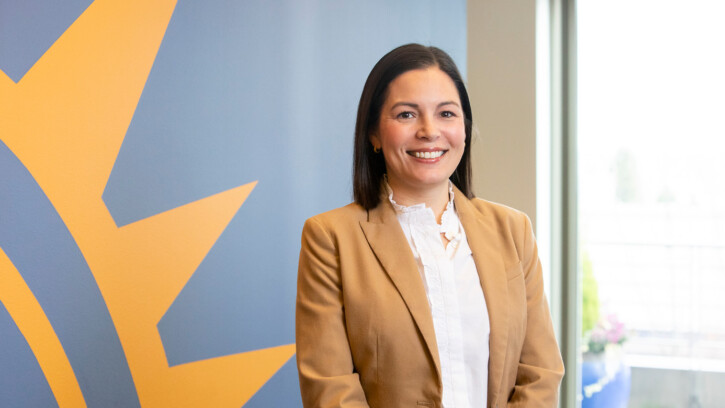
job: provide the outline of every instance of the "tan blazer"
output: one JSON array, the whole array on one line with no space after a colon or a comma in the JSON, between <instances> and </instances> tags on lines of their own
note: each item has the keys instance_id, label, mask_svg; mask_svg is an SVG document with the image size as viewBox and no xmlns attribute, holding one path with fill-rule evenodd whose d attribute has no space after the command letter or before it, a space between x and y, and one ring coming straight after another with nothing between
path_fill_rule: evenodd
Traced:
<instances>
[{"instance_id":1,"label":"tan blazer","mask_svg":"<svg viewBox=\"0 0 725 408\"><path fill-rule=\"evenodd\" d=\"M439 359L431 314L422 280L411 250L387 196L371 212L353 204L310 218L304 225L299 266L296 321L297 360L304 407L441 407L442 393ZM557 406L558 388L564 371L560 353L555 340L547 302L543 292L542 273L530 221L524 213L479 199L469 200L456 188L454 203L472 251L486 301L491 325L488 394L488 407L553 407Z\"/></svg>"}]
</instances>

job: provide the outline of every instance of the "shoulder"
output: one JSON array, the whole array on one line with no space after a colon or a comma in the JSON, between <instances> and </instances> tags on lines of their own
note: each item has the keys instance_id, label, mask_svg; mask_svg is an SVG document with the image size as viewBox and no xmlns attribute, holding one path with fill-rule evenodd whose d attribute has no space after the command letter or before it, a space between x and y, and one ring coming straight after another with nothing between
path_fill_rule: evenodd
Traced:
<instances>
[{"instance_id":1,"label":"shoulder","mask_svg":"<svg viewBox=\"0 0 725 408\"><path fill-rule=\"evenodd\" d=\"M314 216L306 220L303 229L303 235L312 233L315 234L325 233L331 235L336 235L342 231L353 229L359 229L359 222L367 220L368 215L368 211L355 202Z\"/></svg>"},{"instance_id":2,"label":"shoulder","mask_svg":"<svg viewBox=\"0 0 725 408\"><path fill-rule=\"evenodd\" d=\"M471 216L494 228L499 233L505 235L510 235L515 230L521 229L525 228L526 224L530 224L528 216L523 212L506 205L476 197L468 198L458 189L454 187L455 199L457 211L465 213L466 218Z\"/></svg>"},{"instance_id":3,"label":"shoulder","mask_svg":"<svg viewBox=\"0 0 725 408\"><path fill-rule=\"evenodd\" d=\"M504 243L508 244L503 246L515 250L520 259L523 254L534 241L532 225L530 219L524 212L508 206L479 198L474 198L469 201L483 222L488 226L487 230L490 231Z\"/></svg>"},{"instance_id":4,"label":"shoulder","mask_svg":"<svg viewBox=\"0 0 725 408\"><path fill-rule=\"evenodd\" d=\"M313 216L306 220L306 224L319 224L325 226L336 226L350 224L356 224L367 219L367 212L363 207L354 202L347 205Z\"/></svg>"},{"instance_id":5,"label":"shoulder","mask_svg":"<svg viewBox=\"0 0 725 408\"><path fill-rule=\"evenodd\" d=\"M471 203L481 215L484 215L492 218L496 224L504 226L514 227L513 228L519 227L524 228L526 224L530 224L530 219L525 213L521 211L503 204L497 203L480 198L475 197L469 200Z\"/></svg>"},{"instance_id":6,"label":"shoulder","mask_svg":"<svg viewBox=\"0 0 725 408\"><path fill-rule=\"evenodd\" d=\"M479 211L485 214L491 214L495 216L502 217L518 217L525 214L521 211L503 204L498 203L486 200L478 197L475 197L469 200Z\"/></svg>"}]
</instances>

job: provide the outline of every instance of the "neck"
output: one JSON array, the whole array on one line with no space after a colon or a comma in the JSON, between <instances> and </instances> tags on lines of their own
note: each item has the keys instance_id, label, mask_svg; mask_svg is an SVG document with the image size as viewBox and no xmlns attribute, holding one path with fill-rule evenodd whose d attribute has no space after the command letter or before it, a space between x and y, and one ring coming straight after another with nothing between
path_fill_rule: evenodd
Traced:
<instances>
[{"instance_id":1,"label":"neck","mask_svg":"<svg viewBox=\"0 0 725 408\"><path fill-rule=\"evenodd\" d=\"M393 198L399 204L405 206L410 206L422 203L433 210L437 222L440 223L442 215L449 201L449 186L447 181L443 184L424 189L417 188L413 189L389 179L388 182L393 192Z\"/></svg>"}]
</instances>

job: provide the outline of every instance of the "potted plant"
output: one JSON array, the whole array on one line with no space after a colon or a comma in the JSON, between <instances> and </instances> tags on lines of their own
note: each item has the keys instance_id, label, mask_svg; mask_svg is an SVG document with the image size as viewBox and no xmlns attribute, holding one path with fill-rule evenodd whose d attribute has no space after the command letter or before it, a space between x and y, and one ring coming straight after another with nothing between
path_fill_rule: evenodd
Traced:
<instances>
[{"instance_id":1,"label":"potted plant","mask_svg":"<svg viewBox=\"0 0 725 408\"><path fill-rule=\"evenodd\" d=\"M629 397L631 378L630 368L624 363L622 346L626 339L625 325L613 313L601 318L597 283L593 273L591 260L585 254L583 260L582 305L582 388L581 392L582 408L626 408Z\"/></svg>"}]
</instances>

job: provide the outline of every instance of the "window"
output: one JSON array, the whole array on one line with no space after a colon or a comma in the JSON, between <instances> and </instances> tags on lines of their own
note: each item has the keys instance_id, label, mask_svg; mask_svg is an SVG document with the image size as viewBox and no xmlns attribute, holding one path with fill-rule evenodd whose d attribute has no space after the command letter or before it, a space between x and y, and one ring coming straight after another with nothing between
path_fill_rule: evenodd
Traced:
<instances>
[{"instance_id":1,"label":"window","mask_svg":"<svg viewBox=\"0 0 725 408\"><path fill-rule=\"evenodd\" d=\"M583 407L606 396L607 387L632 385L627 407L725 407L725 257L725 27L725 2L716 1L609 0L577 2L577 139L580 279L582 290L583 347L590 346L582 358ZM627 336L621 347L611 346L622 334ZM597 347L608 344L606 353Z\"/></svg>"}]
</instances>

